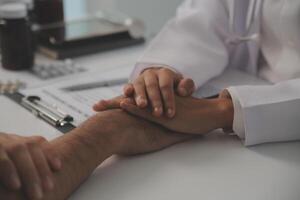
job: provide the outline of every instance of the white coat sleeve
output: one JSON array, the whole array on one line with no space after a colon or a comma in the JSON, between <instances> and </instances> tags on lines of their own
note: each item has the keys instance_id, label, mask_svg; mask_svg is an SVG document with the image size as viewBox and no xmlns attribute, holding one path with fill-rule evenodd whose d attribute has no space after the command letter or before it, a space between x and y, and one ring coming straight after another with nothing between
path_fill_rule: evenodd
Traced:
<instances>
[{"instance_id":1,"label":"white coat sleeve","mask_svg":"<svg viewBox=\"0 0 300 200\"><path fill-rule=\"evenodd\" d=\"M156 65L161 66L166 66L180 73L185 77L193 79L197 87L201 86L209 80L221 74L228 64L229 59L228 50L225 44L226 39L224 35L228 36L228 28L229 24L228 13L224 1L216 0L186 0L178 9L176 17L169 21L162 30L152 42L139 61L134 70L131 76L131 80L135 79L143 70L151 66L152 67Z\"/></svg>"},{"instance_id":2,"label":"white coat sleeve","mask_svg":"<svg viewBox=\"0 0 300 200\"><path fill-rule=\"evenodd\" d=\"M279 83L275 85L263 86L243 86L231 87L227 89L232 97L234 106L234 119L233 130L239 137L245 140L245 146L274 142L295 141L300 139L300 78L288 81Z\"/></svg>"}]
</instances>

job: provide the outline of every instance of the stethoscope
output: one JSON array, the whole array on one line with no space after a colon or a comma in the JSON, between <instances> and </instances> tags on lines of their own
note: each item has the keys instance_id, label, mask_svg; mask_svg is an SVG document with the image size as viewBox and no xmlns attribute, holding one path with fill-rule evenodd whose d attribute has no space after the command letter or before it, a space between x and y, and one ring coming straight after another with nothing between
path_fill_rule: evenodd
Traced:
<instances>
[{"instance_id":1,"label":"stethoscope","mask_svg":"<svg viewBox=\"0 0 300 200\"><path fill-rule=\"evenodd\" d=\"M231 2L230 9L229 23L230 31L231 36L227 39L226 43L230 45L239 45L239 44L251 41L255 42L259 45L260 41L261 36L259 32L251 33L254 27L252 27L256 24L254 23L256 20L260 20L261 15L261 11L262 1L264 0L250 0L246 19L246 28L245 35L242 35L236 32L235 27L235 26L237 19L237 9L239 9L237 5L237 2L241 0L235 0Z\"/></svg>"}]
</instances>

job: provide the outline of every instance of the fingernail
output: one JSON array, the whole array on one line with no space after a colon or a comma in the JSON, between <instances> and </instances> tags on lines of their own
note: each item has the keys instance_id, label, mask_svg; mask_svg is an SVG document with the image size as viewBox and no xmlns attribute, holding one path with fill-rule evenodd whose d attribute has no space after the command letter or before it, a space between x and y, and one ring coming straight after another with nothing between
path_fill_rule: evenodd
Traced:
<instances>
[{"instance_id":1,"label":"fingernail","mask_svg":"<svg viewBox=\"0 0 300 200\"><path fill-rule=\"evenodd\" d=\"M170 118L174 116L174 114L173 109L169 108L167 112L168 117L170 117Z\"/></svg>"},{"instance_id":2,"label":"fingernail","mask_svg":"<svg viewBox=\"0 0 300 200\"><path fill-rule=\"evenodd\" d=\"M181 94L181 95L186 96L188 93L186 89L184 88L179 88L179 90Z\"/></svg>"},{"instance_id":3,"label":"fingernail","mask_svg":"<svg viewBox=\"0 0 300 200\"><path fill-rule=\"evenodd\" d=\"M33 194L36 200L37 199L42 199L43 198L43 194L41 186L37 183L36 182L33 186Z\"/></svg>"},{"instance_id":4,"label":"fingernail","mask_svg":"<svg viewBox=\"0 0 300 200\"><path fill-rule=\"evenodd\" d=\"M162 108L160 107L155 107L154 110L154 115L157 116L161 116L162 112Z\"/></svg>"},{"instance_id":5,"label":"fingernail","mask_svg":"<svg viewBox=\"0 0 300 200\"><path fill-rule=\"evenodd\" d=\"M19 178L16 174L12 174L11 179L13 186L15 189L19 189L21 186L21 182Z\"/></svg>"},{"instance_id":6,"label":"fingernail","mask_svg":"<svg viewBox=\"0 0 300 200\"><path fill-rule=\"evenodd\" d=\"M144 106L148 103L147 102L143 97L139 96L137 100L137 104L140 106Z\"/></svg>"},{"instance_id":7,"label":"fingernail","mask_svg":"<svg viewBox=\"0 0 300 200\"><path fill-rule=\"evenodd\" d=\"M54 188L54 184L52 180L49 176L46 176L45 179L45 184L48 190L52 190Z\"/></svg>"}]
</instances>

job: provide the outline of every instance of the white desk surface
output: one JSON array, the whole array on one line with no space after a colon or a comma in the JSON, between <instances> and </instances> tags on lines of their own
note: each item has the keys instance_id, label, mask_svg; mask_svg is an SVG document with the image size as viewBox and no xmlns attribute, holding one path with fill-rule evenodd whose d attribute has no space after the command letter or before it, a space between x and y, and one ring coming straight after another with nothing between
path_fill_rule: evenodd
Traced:
<instances>
[{"instance_id":1,"label":"white desk surface","mask_svg":"<svg viewBox=\"0 0 300 200\"><path fill-rule=\"evenodd\" d=\"M216 132L201 139L178 145L157 153L128 158L122 158L114 157L108 160L96 170L92 176L69 198L75 200L85 199L90 200L172 200L192 199L217 200L300 200L300 142L261 145L245 149L240 140L233 136L229 137ZM36 119L17 105L0 96L0 123L1 131L5 132L18 133L23 135L40 134L50 139L55 138L61 134L45 123ZM131 48L75 59L92 70L100 67L104 70L110 67L133 64L140 54L142 48ZM0 69L0 78L26 79L31 78L21 73L16 74Z\"/></svg>"}]
</instances>

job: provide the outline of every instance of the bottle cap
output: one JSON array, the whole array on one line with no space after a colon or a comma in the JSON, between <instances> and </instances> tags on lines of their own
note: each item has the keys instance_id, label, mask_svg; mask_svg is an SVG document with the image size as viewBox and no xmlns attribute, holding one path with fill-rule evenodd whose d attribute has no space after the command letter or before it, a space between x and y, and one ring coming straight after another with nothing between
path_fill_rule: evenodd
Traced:
<instances>
[{"instance_id":1,"label":"bottle cap","mask_svg":"<svg viewBox=\"0 0 300 200\"><path fill-rule=\"evenodd\" d=\"M0 8L0 18L7 19L18 19L27 17L27 11L26 6L22 3L6 3L8 4L1 5Z\"/></svg>"},{"instance_id":2,"label":"bottle cap","mask_svg":"<svg viewBox=\"0 0 300 200\"><path fill-rule=\"evenodd\" d=\"M21 3L25 4L27 8L31 10L32 8L33 10L34 4L33 0L5 0L0 0L0 2L2 1L2 3L1 2L0 4L14 3Z\"/></svg>"}]
</instances>

